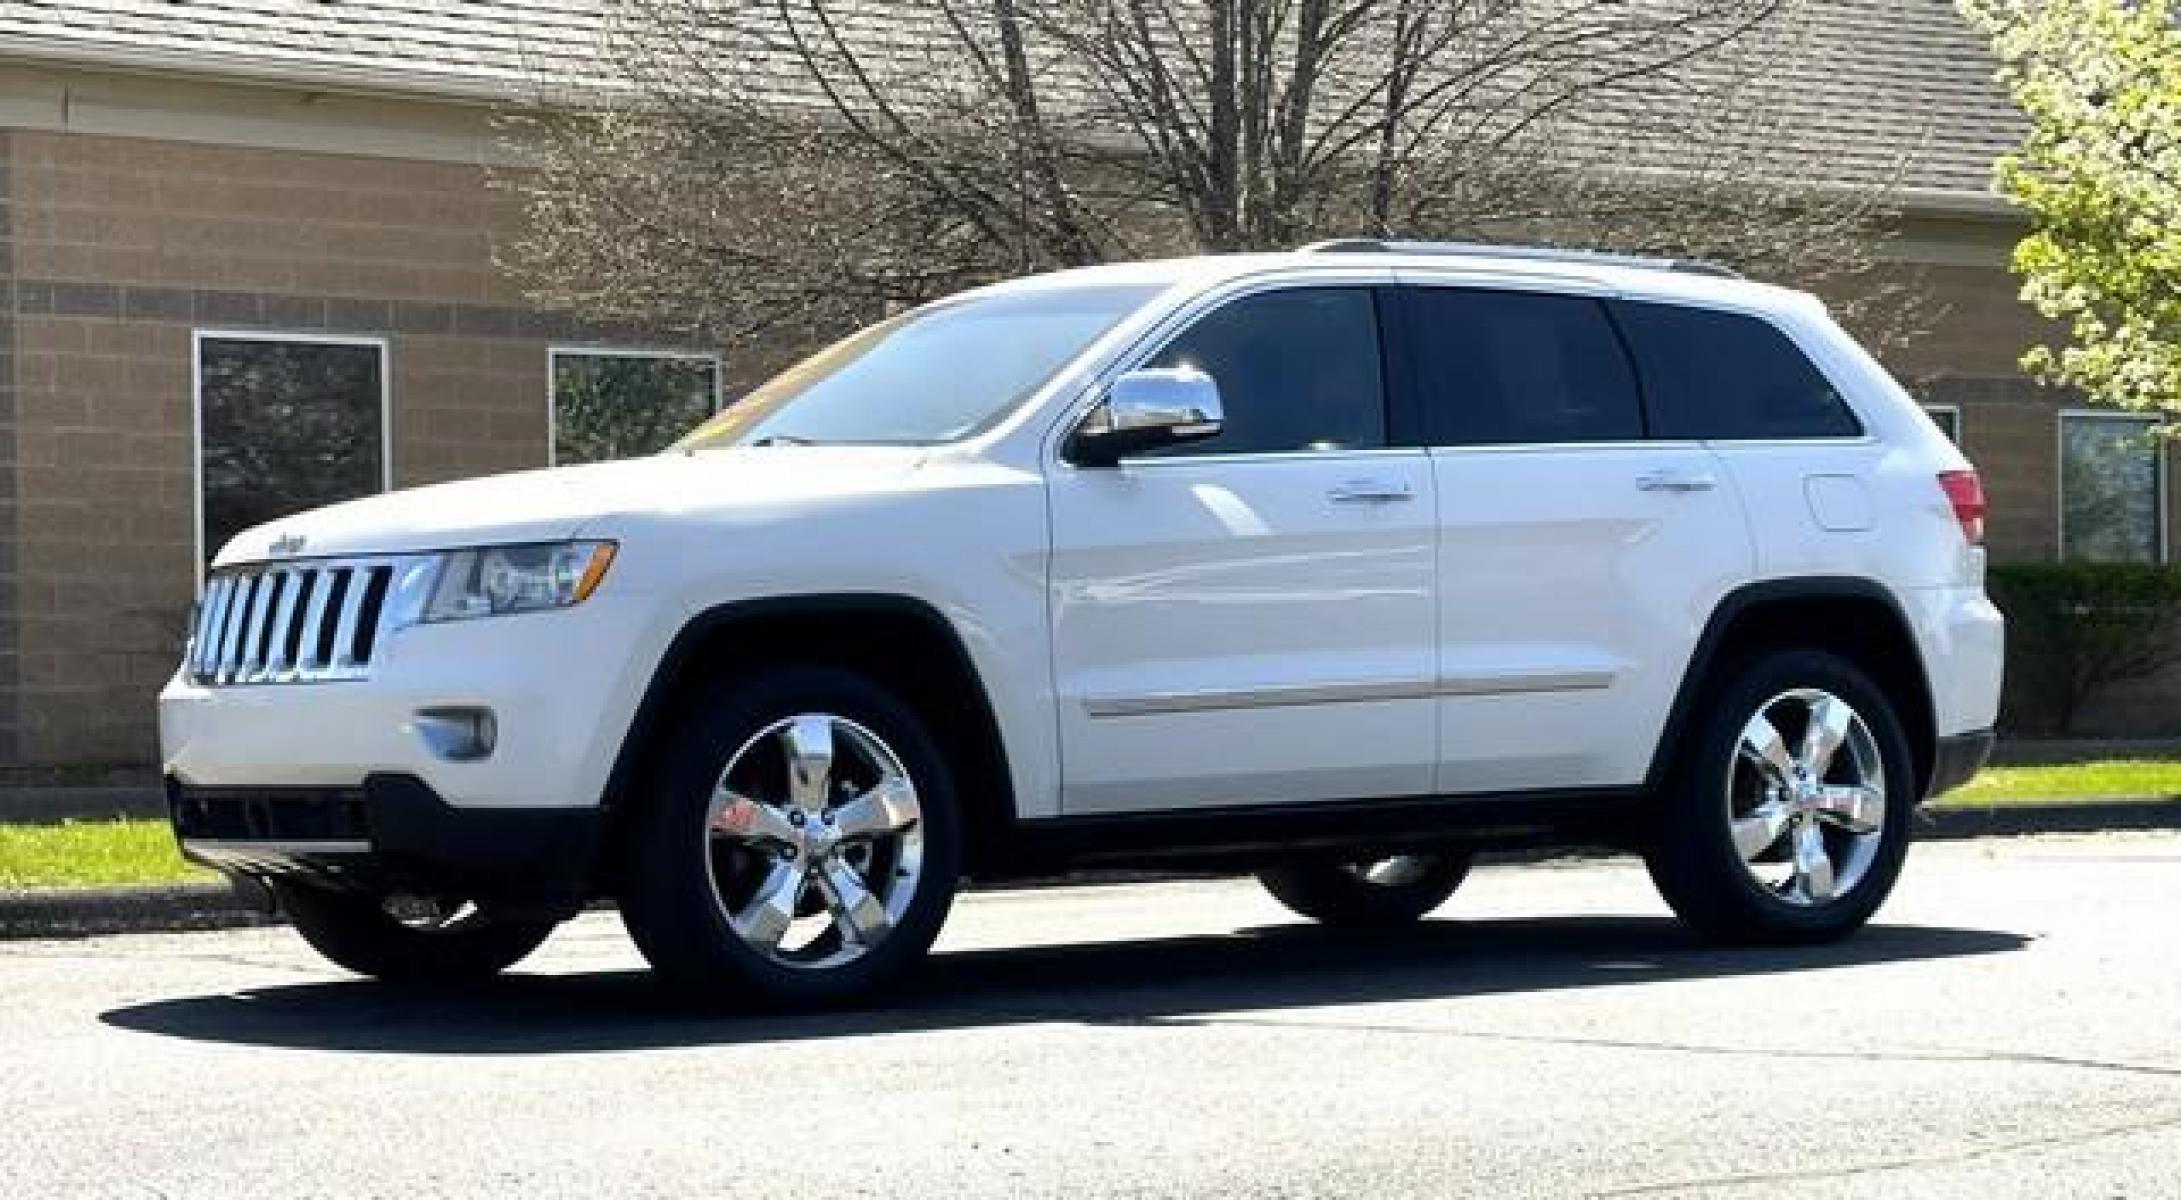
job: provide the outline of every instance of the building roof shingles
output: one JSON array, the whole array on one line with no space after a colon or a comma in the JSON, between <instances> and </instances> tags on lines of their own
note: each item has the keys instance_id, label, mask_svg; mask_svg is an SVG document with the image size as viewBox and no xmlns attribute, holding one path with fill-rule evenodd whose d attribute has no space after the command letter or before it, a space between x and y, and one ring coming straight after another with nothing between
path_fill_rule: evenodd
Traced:
<instances>
[{"instance_id":1,"label":"building roof shingles","mask_svg":"<svg viewBox=\"0 0 2181 1200\"><path fill-rule=\"evenodd\" d=\"M0 0L0 58L146 67L330 87L347 86L474 99L521 96L545 81L579 85L599 82L599 49L613 0ZM1988 196L1991 161L2020 140L2023 119L1992 79L1992 59L1949 0L1813 0L1806 12L1806 39L1773 80L1788 109L1782 128L1808 151L1830 162L1842 179L1861 179L1902 167L1902 186L1931 198ZM893 0L861 0L865 19L882 22Z\"/></svg>"}]
</instances>

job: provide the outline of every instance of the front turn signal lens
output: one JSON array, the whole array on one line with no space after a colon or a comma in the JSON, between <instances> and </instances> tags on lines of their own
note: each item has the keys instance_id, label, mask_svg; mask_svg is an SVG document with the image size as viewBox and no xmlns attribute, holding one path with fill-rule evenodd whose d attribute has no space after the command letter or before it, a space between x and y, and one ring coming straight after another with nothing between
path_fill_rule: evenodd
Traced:
<instances>
[{"instance_id":1,"label":"front turn signal lens","mask_svg":"<svg viewBox=\"0 0 2181 1200\"><path fill-rule=\"evenodd\" d=\"M603 580L617 553L617 545L612 542L594 543L595 549L588 563L578 579L571 603L580 603L589 598Z\"/></svg>"}]
</instances>

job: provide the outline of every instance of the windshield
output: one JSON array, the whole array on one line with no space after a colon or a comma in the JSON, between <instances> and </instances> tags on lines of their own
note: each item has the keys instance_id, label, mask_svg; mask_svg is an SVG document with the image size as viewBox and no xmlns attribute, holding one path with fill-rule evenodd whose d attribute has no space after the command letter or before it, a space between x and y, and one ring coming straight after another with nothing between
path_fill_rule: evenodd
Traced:
<instances>
[{"instance_id":1,"label":"windshield","mask_svg":"<svg viewBox=\"0 0 2181 1200\"><path fill-rule=\"evenodd\" d=\"M729 445L857 443L924 444L955 440L973 434L1015 407L1105 332L1157 294L1158 288L1140 285L1070 288L992 295L920 308L860 331L777 376L684 437L674 448L686 451Z\"/></svg>"}]
</instances>

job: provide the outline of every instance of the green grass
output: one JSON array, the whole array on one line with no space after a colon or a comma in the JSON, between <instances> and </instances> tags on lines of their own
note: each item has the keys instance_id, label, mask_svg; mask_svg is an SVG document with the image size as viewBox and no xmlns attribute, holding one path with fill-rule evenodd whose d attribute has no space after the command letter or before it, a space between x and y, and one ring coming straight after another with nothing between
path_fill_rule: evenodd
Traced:
<instances>
[{"instance_id":1,"label":"green grass","mask_svg":"<svg viewBox=\"0 0 2181 1200\"><path fill-rule=\"evenodd\" d=\"M0 889L17 889L166 883L214 877L182 860L166 821L118 820L70 822L58 825L0 825Z\"/></svg>"},{"instance_id":2,"label":"green grass","mask_svg":"<svg viewBox=\"0 0 2181 1200\"><path fill-rule=\"evenodd\" d=\"M1982 805L2114 797L2181 797L2181 760L2109 760L2049 766L1987 767L1967 785L1939 800L1942 805Z\"/></svg>"}]
</instances>

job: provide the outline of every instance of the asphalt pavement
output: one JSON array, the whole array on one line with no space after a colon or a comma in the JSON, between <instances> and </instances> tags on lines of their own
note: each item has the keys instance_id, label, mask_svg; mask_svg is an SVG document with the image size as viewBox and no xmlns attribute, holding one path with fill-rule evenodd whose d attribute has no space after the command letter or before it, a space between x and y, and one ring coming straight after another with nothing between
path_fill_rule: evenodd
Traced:
<instances>
[{"instance_id":1,"label":"asphalt pavement","mask_svg":"<svg viewBox=\"0 0 2181 1200\"><path fill-rule=\"evenodd\" d=\"M609 913L569 925L515 978L459 992L402 993L343 977L280 928L0 943L0 1194L15 1196L972 1196L2181 1196L2181 834L2142 832L1921 845L1881 922L1841 946L1799 951L1718 951L1694 945L1668 919L1639 868L1619 862L1486 868L1432 921L1388 936L1345 936L1297 923L1245 881L1179 882L965 896L930 968L886 1007L841 1014L743 1019L691 1015L659 997Z\"/></svg>"}]
</instances>

